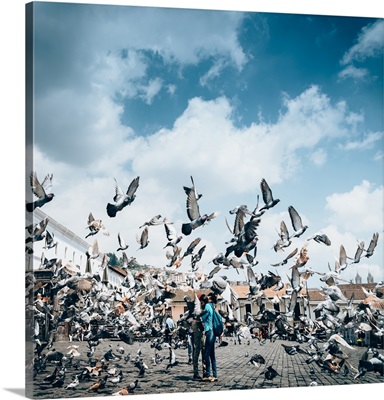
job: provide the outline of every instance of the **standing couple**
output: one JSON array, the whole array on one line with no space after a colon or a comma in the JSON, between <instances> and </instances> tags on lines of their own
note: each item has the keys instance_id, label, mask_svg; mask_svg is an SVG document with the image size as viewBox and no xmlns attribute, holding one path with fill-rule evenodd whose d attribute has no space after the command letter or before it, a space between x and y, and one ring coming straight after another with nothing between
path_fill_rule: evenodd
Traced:
<instances>
[{"instance_id":1,"label":"standing couple","mask_svg":"<svg viewBox=\"0 0 384 400\"><path fill-rule=\"evenodd\" d=\"M198 296L201 306L202 311L198 317L194 321L192 325L194 341L193 339L194 349L193 359L194 371L194 379L214 382L218 380L215 352L215 345L216 337L213 332L213 314L215 305L217 302L216 294L212 293L207 294L209 295L201 294ZM198 371L198 361L200 353L202 351L203 365L203 378L200 377ZM205 341L203 345L203 331L205 336Z\"/></svg>"}]
</instances>

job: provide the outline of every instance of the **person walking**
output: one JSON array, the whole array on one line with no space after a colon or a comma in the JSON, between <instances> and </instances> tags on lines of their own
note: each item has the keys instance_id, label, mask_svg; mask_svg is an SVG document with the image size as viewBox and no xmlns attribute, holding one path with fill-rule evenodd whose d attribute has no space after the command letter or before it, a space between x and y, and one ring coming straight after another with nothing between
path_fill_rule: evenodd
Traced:
<instances>
[{"instance_id":1,"label":"person walking","mask_svg":"<svg viewBox=\"0 0 384 400\"><path fill-rule=\"evenodd\" d=\"M201 320L203 324L205 337L204 352L205 372L203 375L203 381L209 381L213 382L218 380L216 361L215 352L215 344L216 338L213 332L213 315L214 305L216 302L216 297L213 293L209 293L209 297L203 294L199 298L202 310L204 310L201 314ZM212 370L212 377L211 374L211 368Z\"/></svg>"}]
</instances>

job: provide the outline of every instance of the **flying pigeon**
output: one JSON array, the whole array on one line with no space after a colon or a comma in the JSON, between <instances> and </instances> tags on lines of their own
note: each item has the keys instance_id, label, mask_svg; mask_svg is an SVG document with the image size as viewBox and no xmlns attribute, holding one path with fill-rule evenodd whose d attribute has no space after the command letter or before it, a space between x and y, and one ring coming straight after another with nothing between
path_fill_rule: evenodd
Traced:
<instances>
[{"instance_id":1,"label":"flying pigeon","mask_svg":"<svg viewBox=\"0 0 384 400\"><path fill-rule=\"evenodd\" d=\"M25 243L40 241L44 239L46 235L46 229L49 221L48 217L45 217L44 219L37 224L32 226L27 227L27 229L30 235L26 240Z\"/></svg>"},{"instance_id":2,"label":"flying pigeon","mask_svg":"<svg viewBox=\"0 0 384 400\"><path fill-rule=\"evenodd\" d=\"M141 237L137 237L137 241L140 246L138 250L143 249L148 246L149 242L148 237L148 227L146 226L143 230L140 236Z\"/></svg>"},{"instance_id":3,"label":"flying pigeon","mask_svg":"<svg viewBox=\"0 0 384 400\"><path fill-rule=\"evenodd\" d=\"M330 246L331 245L331 241L327 235L323 233L320 233L316 234L307 239L309 242L309 240L313 240L317 242L318 243L322 243L326 245L326 246Z\"/></svg>"},{"instance_id":4,"label":"flying pigeon","mask_svg":"<svg viewBox=\"0 0 384 400\"><path fill-rule=\"evenodd\" d=\"M206 214L202 215L200 214L199 207L197 202L198 198L196 196L196 192L194 188L190 188L184 187L184 189L187 195L186 207L187 209L187 214L191 222L182 224L182 232L185 236L190 235L193 230L197 228L206 224L218 215L218 212L215 212L209 215Z\"/></svg>"},{"instance_id":5,"label":"flying pigeon","mask_svg":"<svg viewBox=\"0 0 384 400\"><path fill-rule=\"evenodd\" d=\"M353 258L349 257L346 258L353 260L351 264L359 263L364 251L364 247L365 245L364 241L360 241L362 242L358 243L358 246L356 250L355 254Z\"/></svg>"},{"instance_id":6,"label":"flying pigeon","mask_svg":"<svg viewBox=\"0 0 384 400\"><path fill-rule=\"evenodd\" d=\"M167 238L168 241L164 247L165 248L169 246L171 247L175 246L182 240L183 236L177 234L177 232L175 228L172 223L165 222L164 225L165 230Z\"/></svg>"},{"instance_id":7,"label":"flying pigeon","mask_svg":"<svg viewBox=\"0 0 384 400\"><path fill-rule=\"evenodd\" d=\"M26 203L26 210L31 213L36 207L41 207L52 200L54 196L52 192L52 182L53 174L46 175L41 185L37 177L36 172L31 172L30 177L30 183L33 194L39 199L28 203Z\"/></svg>"},{"instance_id":8,"label":"flying pigeon","mask_svg":"<svg viewBox=\"0 0 384 400\"><path fill-rule=\"evenodd\" d=\"M124 194L122 190L118 185L115 178L115 195L113 198L114 204L108 203L106 209L109 217L115 217L117 213L125 208L126 206L131 204L135 200L136 196L135 194L139 185L139 176L134 178L130 184L126 193Z\"/></svg>"},{"instance_id":9,"label":"flying pigeon","mask_svg":"<svg viewBox=\"0 0 384 400\"><path fill-rule=\"evenodd\" d=\"M365 250L366 252L364 256L368 258L372 256L374 252L374 250L377 244L379 235L378 233L374 233L367 249Z\"/></svg>"},{"instance_id":10,"label":"flying pigeon","mask_svg":"<svg viewBox=\"0 0 384 400\"><path fill-rule=\"evenodd\" d=\"M90 212L88 218L87 226L86 229L89 229L90 232L84 237L87 238L90 236L96 235L99 231L103 231L102 232L105 236L109 236L109 232L108 231L105 227L100 219L95 219L92 213L93 212Z\"/></svg>"},{"instance_id":11,"label":"flying pigeon","mask_svg":"<svg viewBox=\"0 0 384 400\"><path fill-rule=\"evenodd\" d=\"M199 243L200 243L201 239L199 236L198 238L194 239L189 245L183 255L183 258L187 257L188 255L192 255L194 250Z\"/></svg>"},{"instance_id":12,"label":"flying pigeon","mask_svg":"<svg viewBox=\"0 0 384 400\"><path fill-rule=\"evenodd\" d=\"M45 246L42 248L46 249L50 249L55 248L58 244L58 242L54 240L54 234L49 232L50 231L46 231L45 240Z\"/></svg>"},{"instance_id":13,"label":"flying pigeon","mask_svg":"<svg viewBox=\"0 0 384 400\"><path fill-rule=\"evenodd\" d=\"M150 220L145 222L144 224L139 227L139 229L143 228L145 226L151 226L160 225L166 222L166 218L162 219L162 217L161 215L157 215L153 217ZM169 221L168 223L170 223Z\"/></svg>"},{"instance_id":14,"label":"flying pigeon","mask_svg":"<svg viewBox=\"0 0 384 400\"><path fill-rule=\"evenodd\" d=\"M275 243L273 247L275 251L276 252L286 247L289 247L292 242L290 238L288 230L286 225L284 221L281 221L280 225L280 229L279 238Z\"/></svg>"},{"instance_id":15,"label":"flying pigeon","mask_svg":"<svg viewBox=\"0 0 384 400\"><path fill-rule=\"evenodd\" d=\"M260 212L264 210L267 210L273 207L280 202L280 199L274 199L273 196L272 192L268 184L264 178L261 181L260 185L262 193L263 200L265 205L259 210Z\"/></svg>"},{"instance_id":16,"label":"flying pigeon","mask_svg":"<svg viewBox=\"0 0 384 400\"><path fill-rule=\"evenodd\" d=\"M127 244L126 243L123 238L122 238L120 233L118 233L118 240L119 246L117 250L115 251L119 251L121 250L123 251L125 250L130 246Z\"/></svg>"},{"instance_id":17,"label":"flying pigeon","mask_svg":"<svg viewBox=\"0 0 384 400\"><path fill-rule=\"evenodd\" d=\"M271 264L271 266L275 266L276 267L281 266L287 264L288 260L294 256L298 252L298 248L295 248L285 259L280 262L275 264Z\"/></svg>"},{"instance_id":18,"label":"flying pigeon","mask_svg":"<svg viewBox=\"0 0 384 400\"><path fill-rule=\"evenodd\" d=\"M289 206L288 209L293 229L294 229L295 233L292 234L291 237L299 237L308 229L308 225L303 225L302 220L299 214L293 206Z\"/></svg>"}]
</instances>

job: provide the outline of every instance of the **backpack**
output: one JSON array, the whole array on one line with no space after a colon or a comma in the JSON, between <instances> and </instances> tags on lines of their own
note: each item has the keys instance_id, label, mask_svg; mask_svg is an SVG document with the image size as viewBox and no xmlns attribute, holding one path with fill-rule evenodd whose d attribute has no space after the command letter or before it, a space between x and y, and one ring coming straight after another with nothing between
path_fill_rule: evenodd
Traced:
<instances>
[{"instance_id":1,"label":"backpack","mask_svg":"<svg viewBox=\"0 0 384 400\"><path fill-rule=\"evenodd\" d=\"M221 336L224 330L224 324L221 316L215 309L213 305L211 305L213 310L212 322L213 332L216 337L217 337Z\"/></svg>"}]
</instances>

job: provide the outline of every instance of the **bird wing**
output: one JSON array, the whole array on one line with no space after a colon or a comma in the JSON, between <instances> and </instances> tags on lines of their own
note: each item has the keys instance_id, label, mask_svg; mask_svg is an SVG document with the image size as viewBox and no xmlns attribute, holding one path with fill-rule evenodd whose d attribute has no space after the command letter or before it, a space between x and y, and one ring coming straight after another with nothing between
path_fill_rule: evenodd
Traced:
<instances>
[{"instance_id":1,"label":"bird wing","mask_svg":"<svg viewBox=\"0 0 384 400\"><path fill-rule=\"evenodd\" d=\"M354 347L350 346L339 334L334 334L329 337L328 342L332 340L334 340L338 342L340 344L348 348L349 349L354 350Z\"/></svg>"},{"instance_id":2,"label":"bird wing","mask_svg":"<svg viewBox=\"0 0 384 400\"><path fill-rule=\"evenodd\" d=\"M132 182L130 184L126 193L127 197L132 198L136 191L139 185L139 176L132 180Z\"/></svg>"},{"instance_id":3,"label":"bird wing","mask_svg":"<svg viewBox=\"0 0 384 400\"><path fill-rule=\"evenodd\" d=\"M92 280L87 278L83 278L78 281L78 285L77 287L78 291L90 291L92 288L93 287Z\"/></svg>"},{"instance_id":4,"label":"bird wing","mask_svg":"<svg viewBox=\"0 0 384 400\"><path fill-rule=\"evenodd\" d=\"M250 287L256 288L257 284L257 281L254 272L250 266L247 266L247 274L248 282Z\"/></svg>"},{"instance_id":5,"label":"bird wing","mask_svg":"<svg viewBox=\"0 0 384 400\"><path fill-rule=\"evenodd\" d=\"M93 215L92 212L90 212L88 218L88 225L91 225L95 220Z\"/></svg>"},{"instance_id":6,"label":"bird wing","mask_svg":"<svg viewBox=\"0 0 384 400\"><path fill-rule=\"evenodd\" d=\"M40 235L45 231L48 224L48 217L46 217L41 221L39 222L35 228L34 232L32 233L36 236L38 236Z\"/></svg>"},{"instance_id":7,"label":"bird wing","mask_svg":"<svg viewBox=\"0 0 384 400\"><path fill-rule=\"evenodd\" d=\"M378 233L374 233L367 250L367 252L372 252L375 248L377 244L378 238L379 237Z\"/></svg>"},{"instance_id":8,"label":"bird wing","mask_svg":"<svg viewBox=\"0 0 384 400\"><path fill-rule=\"evenodd\" d=\"M234 236L238 236L243 229L244 227L244 223L245 213L239 208L236 214L233 231Z\"/></svg>"},{"instance_id":9,"label":"bird wing","mask_svg":"<svg viewBox=\"0 0 384 400\"><path fill-rule=\"evenodd\" d=\"M53 234L51 234L48 230L46 233L45 242L46 246L50 246L49 245L53 244L53 239L54 241Z\"/></svg>"},{"instance_id":10,"label":"bird wing","mask_svg":"<svg viewBox=\"0 0 384 400\"><path fill-rule=\"evenodd\" d=\"M52 184L53 174L47 174L44 179L41 185L44 189L46 193L51 193L52 191Z\"/></svg>"},{"instance_id":11,"label":"bird wing","mask_svg":"<svg viewBox=\"0 0 384 400\"><path fill-rule=\"evenodd\" d=\"M116 203L120 198L124 197L124 193L120 187L119 187L116 179L114 177L115 183L115 197L114 195L113 199Z\"/></svg>"},{"instance_id":12,"label":"bird wing","mask_svg":"<svg viewBox=\"0 0 384 400\"><path fill-rule=\"evenodd\" d=\"M284 221L281 221L280 226L280 238L283 240L288 240L289 238L289 233L286 225Z\"/></svg>"},{"instance_id":13,"label":"bird wing","mask_svg":"<svg viewBox=\"0 0 384 400\"><path fill-rule=\"evenodd\" d=\"M194 191L192 190L188 190L187 197L186 206L187 210L187 214L190 220L193 221L199 218L200 218L199 206L198 205L196 196Z\"/></svg>"},{"instance_id":14,"label":"bird wing","mask_svg":"<svg viewBox=\"0 0 384 400\"><path fill-rule=\"evenodd\" d=\"M260 223L260 218L255 218L255 219L248 221L244 226L245 238L247 242L250 242L251 241L257 236L256 231L256 230Z\"/></svg>"},{"instance_id":15,"label":"bird wing","mask_svg":"<svg viewBox=\"0 0 384 400\"><path fill-rule=\"evenodd\" d=\"M198 255L201 257L204 252L206 248L206 245L205 245L201 247L198 252Z\"/></svg>"},{"instance_id":16,"label":"bird wing","mask_svg":"<svg viewBox=\"0 0 384 400\"><path fill-rule=\"evenodd\" d=\"M125 247L125 245L126 245L124 240L122 238L119 232L118 234L118 239L119 247Z\"/></svg>"},{"instance_id":17,"label":"bird wing","mask_svg":"<svg viewBox=\"0 0 384 400\"><path fill-rule=\"evenodd\" d=\"M140 240L141 247L142 246L144 247L148 242L148 229L149 228L145 227L142 232Z\"/></svg>"},{"instance_id":18,"label":"bird wing","mask_svg":"<svg viewBox=\"0 0 384 400\"><path fill-rule=\"evenodd\" d=\"M273 197L272 192L270 188L265 179L262 179L260 185L262 193L263 200L266 205L272 201L273 201Z\"/></svg>"},{"instance_id":19,"label":"bird wing","mask_svg":"<svg viewBox=\"0 0 384 400\"><path fill-rule=\"evenodd\" d=\"M30 175L30 181L32 192L40 199L44 198L46 197L46 193L43 187L37 178L36 172L32 171Z\"/></svg>"},{"instance_id":20,"label":"bird wing","mask_svg":"<svg viewBox=\"0 0 384 400\"><path fill-rule=\"evenodd\" d=\"M339 260L340 266L342 266L346 264L347 260L346 251L343 245L340 246L339 256Z\"/></svg>"},{"instance_id":21,"label":"bird wing","mask_svg":"<svg viewBox=\"0 0 384 400\"><path fill-rule=\"evenodd\" d=\"M231 234L235 234L234 233L232 230L232 229L229 224L227 218L225 218L226 225Z\"/></svg>"},{"instance_id":22,"label":"bird wing","mask_svg":"<svg viewBox=\"0 0 384 400\"><path fill-rule=\"evenodd\" d=\"M217 266L213 269L212 269L208 275L208 279L214 278L212 277L221 270L221 266L219 265Z\"/></svg>"},{"instance_id":23,"label":"bird wing","mask_svg":"<svg viewBox=\"0 0 384 400\"><path fill-rule=\"evenodd\" d=\"M289 206L288 209L292 225L295 231L301 230L303 226L302 224L302 220L300 216L293 206Z\"/></svg>"},{"instance_id":24,"label":"bird wing","mask_svg":"<svg viewBox=\"0 0 384 400\"><path fill-rule=\"evenodd\" d=\"M201 238L197 237L199 238L194 239L189 245L185 253L187 254L191 254L197 245L200 243L201 239Z\"/></svg>"},{"instance_id":25,"label":"bird wing","mask_svg":"<svg viewBox=\"0 0 384 400\"><path fill-rule=\"evenodd\" d=\"M167 238L170 242L171 241L177 238L177 234L176 230L172 224L166 224L168 223L164 224L165 229Z\"/></svg>"}]
</instances>

